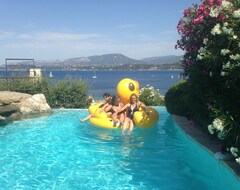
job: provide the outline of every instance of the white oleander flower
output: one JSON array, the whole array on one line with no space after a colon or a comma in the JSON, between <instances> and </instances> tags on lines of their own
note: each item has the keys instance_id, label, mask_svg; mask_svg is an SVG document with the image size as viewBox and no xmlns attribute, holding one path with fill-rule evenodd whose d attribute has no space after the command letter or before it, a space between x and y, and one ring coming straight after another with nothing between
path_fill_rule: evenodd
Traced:
<instances>
[{"instance_id":1,"label":"white oleander flower","mask_svg":"<svg viewBox=\"0 0 240 190\"><path fill-rule=\"evenodd\" d=\"M216 17L214 18L218 17L219 13L219 9L217 8L212 9L210 10L210 14L208 14L212 17Z\"/></svg>"},{"instance_id":2,"label":"white oleander flower","mask_svg":"<svg viewBox=\"0 0 240 190\"><path fill-rule=\"evenodd\" d=\"M211 34L216 35L217 34L221 34L221 27L219 23L218 24L217 23L211 31Z\"/></svg>"},{"instance_id":3,"label":"white oleander flower","mask_svg":"<svg viewBox=\"0 0 240 190\"><path fill-rule=\"evenodd\" d=\"M206 58L207 53L206 48L201 47L198 51L200 53L197 55L197 59L200 60L202 60L205 56Z\"/></svg>"},{"instance_id":4,"label":"white oleander flower","mask_svg":"<svg viewBox=\"0 0 240 190\"><path fill-rule=\"evenodd\" d=\"M235 159L238 164L240 164L240 157L239 157Z\"/></svg>"},{"instance_id":5,"label":"white oleander flower","mask_svg":"<svg viewBox=\"0 0 240 190\"><path fill-rule=\"evenodd\" d=\"M222 8L224 9L228 9L232 7L234 5L228 1L224 0L222 2Z\"/></svg>"},{"instance_id":6,"label":"white oleander flower","mask_svg":"<svg viewBox=\"0 0 240 190\"><path fill-rule=\"evenodd\" d=\"M208 44L208 38L204 38L203 40L203 44L206 45Z\"/></svg>"},{"instance_id":7,"label":"white oleander flower","mask_svg":"<svg viewBox=\"0 0 240 190\"><path fill-rule=\"evenodd\" d=\"M214 119L213 123L213 127L219 131L223 131L224 127L224 123L221 119L217 118L215 119Z\"/></svg>"},{"instance_id":8,"label":"white oleander flower","mask_svg":"<svg viewBox=\"0 0 240 190\"><path fill-rule=\"evenodd\" d=\"M163 100L165 99L165 96L161 95L160 94L160 99Z\"/></svg>"},{"instance_id":9,"label":"white oleander flower","mask_svg":"<svg viewBox=\"0 0 240 190\"><path fill-rule=\"evenodd\" d=\"M234 34L233 28L228 28L224 26L225 27L222 27L223 34L224 33L231 35L235 35Z\"/></svg>"},{"instance_id":10,"label":"white oleander flower","mask_svg":"<svg viewBox=\"0 0 240 190\"><path fill-rule=\"evenodd\" d=\"M231 63L228 61L227 63L223 65L223 69L226 69L230 67Z\"/></svg>"},{"instance_id":11,"label":"white oleander flower","mask_svg":"<svg viewBox=\"0 0 240 190\"><path fill-rule=\"evenodd\" d=\"M224 22L223 26L226 26L224 27L228 26L228 22Z\"/></svg>"},{"instance_id":12,"label":"white oleander flower","mask_svg":"<svg viewBox=\"0 0 240 190\"><path fill-rule=\"evenodd\" d=\"M232 37L234 40L238 38L237 35L233 35L233 37Z\"/></svg>"},{"instance_id":13,"label":"white oleander flower","mask_svg":"<svg viewBox=\"0 0 240 190\"><path fill-rule=\"evenodd\" d=\"M233 17L236 18L240 18L240 9L236 10L233 12Z\"/></svg>"},{"instance_id":14,"label":"white oleander flower","mask_svg":"<svg viewBox=\"0 0 240 190\"><path fill-rule=\"evenodd\" d=\"M204 57L199 54L197 56L197 60L202 60Z\"/></svg>"},{"instance_id":15,"label":"white oleander flower","mask_svg":"<svg viewBox=\"0 0 240 190\"><path fill-rule=\"evenodd\" d=\"M212 125L208 125L208 130L210 134L214 134L214 129Z\"/></svg>"},{"instance_id":16,"label":"white oleander flower","mask_svg":"<svg viewBox=\"0 0 240 190\"><path fill-rule=\"evenodd\" d=\"M238 154L238 148L234 147L231 147L230 150L231 154L235 157L239 156L238 155L237 152Z\"/></svg>"},{"instance_id":17,"label":"white oleander flower","mask_svg":"<svg viewBox=\"0 0 240 190\"><path fill-rule=\"evenodd\" d=\"M221 51L221 55L225 56L227 54L231 51L227 49L222 49Z\"/></svg>"},{"instance_id":18,"label":"white oleander flower","mask_svg":"<svg viewBox=\"0 0 240 190\"><path fill-rule=\"evenodd\" d=\"M236 54L234 55L230 55L230 59L235 60L236 60L240 59L240 54Z\"/></svg>"},{"instance_id":19,"label":"white oleander flower","mask_svg":"<svg viewBox=\"0 0 240 190\"><path fill-rule=\"evenodd\" d=\"M205 53L206 51L207 50L203 47L202 47L197 51L200 53Z\"/></svg>"}]
</instances>

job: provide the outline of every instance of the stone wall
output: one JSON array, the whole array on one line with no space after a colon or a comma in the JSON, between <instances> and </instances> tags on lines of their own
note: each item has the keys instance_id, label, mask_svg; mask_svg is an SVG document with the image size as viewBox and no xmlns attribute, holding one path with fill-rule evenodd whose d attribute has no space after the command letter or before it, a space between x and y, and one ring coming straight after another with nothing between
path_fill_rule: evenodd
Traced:
<instances>
[{"instance_id":1,"label":"stone wall","mask_svg":"<svg viewBox=\"0 0 240 190\"><path fill-rule=\"evenodd\" d=\"M32 95L24 93L21 93L9 91L0 91L0 126L5 125L15 120L18 120L23 118L36 117L52 113L52 110L48 104L47 104L45 96L42 94L38 94Z\"/></svg>"}]
</instances>

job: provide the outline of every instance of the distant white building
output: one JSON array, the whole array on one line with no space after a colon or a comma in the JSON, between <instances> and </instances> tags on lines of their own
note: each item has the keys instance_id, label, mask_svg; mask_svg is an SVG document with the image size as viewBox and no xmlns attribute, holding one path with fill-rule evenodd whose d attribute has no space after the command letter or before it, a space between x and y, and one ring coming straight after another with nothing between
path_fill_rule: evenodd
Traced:
<instances>
[{"instance_id":1,"label":"distant white building","mask_svg":"<svg viewBox=\"0 0 240 190\"><path fill-rule=\"evenodd\" d=\"M31 68L29 71L29 77L38 78L42 78L42 73L40 68Z\"/></svg>"}]
</instances>

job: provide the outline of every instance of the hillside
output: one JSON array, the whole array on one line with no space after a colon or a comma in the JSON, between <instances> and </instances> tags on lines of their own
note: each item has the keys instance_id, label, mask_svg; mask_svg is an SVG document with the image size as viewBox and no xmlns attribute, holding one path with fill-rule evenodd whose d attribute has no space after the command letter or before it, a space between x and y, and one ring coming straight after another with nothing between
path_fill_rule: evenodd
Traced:
<instances>
[{"instance_id":1,"label":"hillside","mask_svg":"<svg viewBox=\"0 0 240 190\"><path fill-rule=\"evenodd\" d=\"M115 53L117 54L111 54L97 55L86 57L81 57L71 58L61 61L57 59L55 60L35 60L35 66L45 69L69 69L67 70L92 69L93 68L101 70L108 69L112 69L121 70L119 69L128 70L132 70L130 69L137 70L152 69L156 70L161 69L165 69L180 68L180 60L183 56L170 55L168 56L150 57L139 60L130 58L124 55ZM21 66L26 68L27 63L22 61L23 62L9 63L8 67L14 69L20 68Z\"/></svg>"},{"instance_id":2,"label":"hillside","mask_svg":"<svg viewBox=\"0 0 240 190\"><path fill-rule=\"evenodd\" d=\"M138 60L132 59L121 54L105 54L103 55L98 55L86 57L81 57L71 58L61 61L57 60L43 61L35 61L36 65L36 66L43 67L45 66L50 67L60 67L58 66L65 67L74 67L93 66L111 66L121 65L138 64L145 64L145 62Z\"/></svg>"},{"instance_id":3,"label":"hillside","mask_svg":"<svg viewBox=\"0 0 240 190\"><path fill-rule=\"evenodd\" d=\"M147 63L150 64L158 65L161 64L171 64L180 62L180 61L182 58L182 56L170 55L166 56L162 56L154 57L145 58L141 59L142 61Z\"/></svg>"}]
</instances>

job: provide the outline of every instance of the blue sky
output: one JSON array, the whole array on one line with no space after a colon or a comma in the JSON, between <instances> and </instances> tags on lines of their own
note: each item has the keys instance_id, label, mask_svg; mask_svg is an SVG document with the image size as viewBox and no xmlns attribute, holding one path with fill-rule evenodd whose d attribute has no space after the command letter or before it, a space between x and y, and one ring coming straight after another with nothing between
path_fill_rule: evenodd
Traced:
<instances>
[{"instance_id":1,"label":"blue sky","mask_svg":"<svg viewBox=\"0 0 240 190\"><path fill-rule=\"evenodd\" d=\"M176 42L180 37L177 32L176 27L178 22L183 14L183 10L189 7L194 3L200 3L200 0L0 0L0 63L4 63L5 58L32 58L36 60L49 60L56 59L63 60L68 58L115 53L121 53L131 58L138 59L149 57L169 55L182 55L183 51L174 49Z\"/></svg>"}]
</instances>

